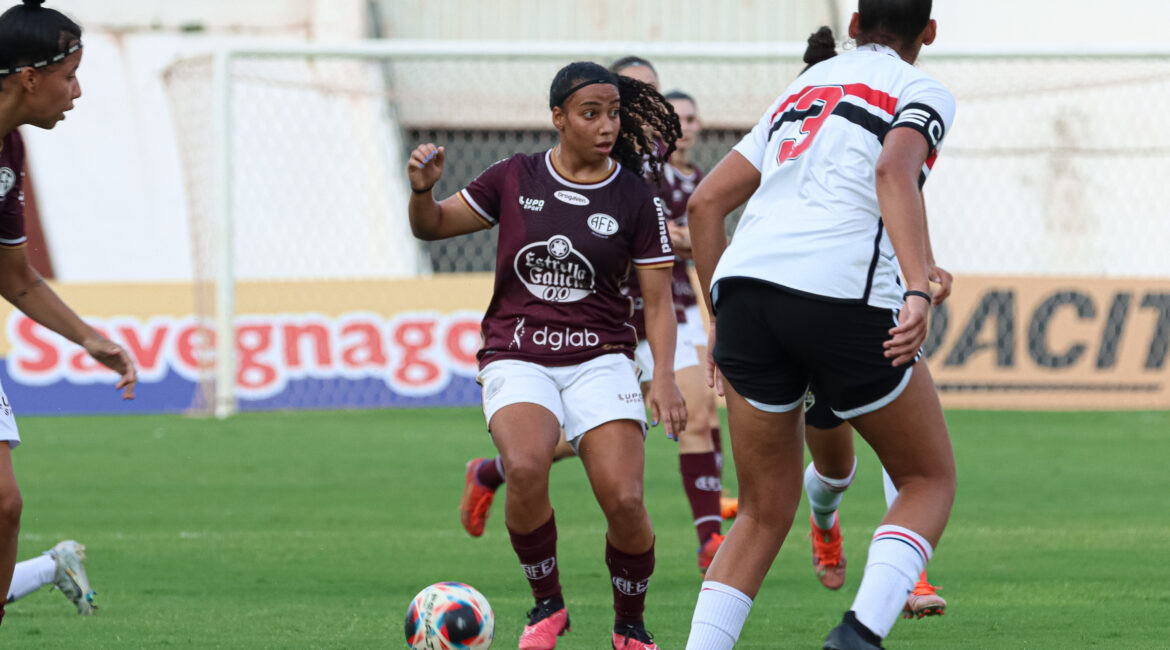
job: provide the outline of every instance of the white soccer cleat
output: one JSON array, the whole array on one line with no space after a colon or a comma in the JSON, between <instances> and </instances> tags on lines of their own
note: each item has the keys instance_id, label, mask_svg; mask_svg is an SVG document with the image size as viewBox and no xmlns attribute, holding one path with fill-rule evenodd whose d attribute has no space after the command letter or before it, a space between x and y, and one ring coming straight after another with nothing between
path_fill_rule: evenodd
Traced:
<instances>
[{"instance_id":1,"label":"white soccer cleat","mask_svg":"<svg viewBox=\"0 0 1170 650\"><path fill-rule=\"evenodd\" d=\"M53 583L77 608L79 615L91 615L98 608L93 603L94 590L90 586L84 565L85 546L73 540L64 540L47 552L57 565Z\"/></svg>"}]
</instances>

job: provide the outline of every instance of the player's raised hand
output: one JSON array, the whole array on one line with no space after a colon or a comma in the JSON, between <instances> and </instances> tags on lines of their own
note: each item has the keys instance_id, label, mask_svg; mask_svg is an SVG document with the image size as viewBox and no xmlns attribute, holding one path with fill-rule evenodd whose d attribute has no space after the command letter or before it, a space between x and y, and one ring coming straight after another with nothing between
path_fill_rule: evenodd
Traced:
<instances>
[{"instance_id":1,"label":"player's raised hand","mask_svg":"<svg viewBox=\"0 0 1170 650\"><path fill-rule=\"evenodd\" d=\"M677 441L682 431L686 428L687 416L685 400L673 379L655 377L651 382L647 398L651 409L652 426L657 426L660 421L663 425L668 438Z\"/></svg>"},{"instance_id":2,"label":"player's raised hand","mask_svg":"<svg viewBox=\"0 0 1170 650\"><path fill-rule=\"evenodd\" d=\"M432 143L427 143L419 146L412 152L408 164L408 176L412 191L423 192L433 187L442 174L445 157L445 151L443 147L437 147Z\"/></svg>"},{"instance_id":3,"label":"player's raised hand","mask_svg":"<svg viewBox=\"0 0 1170 650\"><path fill-rule=\"evenodd\" d=\"M892 359L892 366L901 366L913 360L918 353L926 338L929 331L929 314L932 301L919 295L907 295L904 299L904 304L898 314L898 325L888 331L892 337L883 344L885 357Z\"/></svg>"},{"instance_id":4,"label":"player's raised hand","mask_svg":"<svg viewBox=\"0 0 1170 650\"><path fill-rule=\"evenodd\" d=\"M134 388L137 380L136 369L133 361L123 348L104 336L96 332L82 342L83 347L92 357L103 365L120 374L121 377L114 388L123 391L123 400L134 400Z\"/></svg>"}]
</instances>

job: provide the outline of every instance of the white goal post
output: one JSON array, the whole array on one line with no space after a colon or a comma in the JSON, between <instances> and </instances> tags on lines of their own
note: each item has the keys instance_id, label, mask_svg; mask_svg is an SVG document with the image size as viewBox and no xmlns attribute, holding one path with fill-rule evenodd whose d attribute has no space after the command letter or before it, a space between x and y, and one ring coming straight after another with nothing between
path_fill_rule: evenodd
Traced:
<instances>
[{"instance_id":1,"label":"white goal post","mask_svg":"<svg viewBox=\"0 0 1170 650\"><path fill-rule=\"evenodd\" d=\"M189 153L186 164L193 233L210 265L196 275L214 286L214 370L206 408L222 419L238 410L237 282L241 279L284 279L401 277L432 272L406 228L405 156L413 145L402 134L412 128L547 129L546 93L553 71L571 60L594 60L604 64L633 53L659 65L665 91L679 86L697 96L705 123L728 132L745 132L799 71L805 43L531 42L380 40L326 45L275 45L219 49L212 58L173 65L168 83L174 109L193 113L174 122L193 141L206 134L211 143ZM1170 279L1170 258L1159 248L1170 239L1170 220L1161 210L1170 201L1163 180L1170 174L1170 132L1161 128L1160 106L1170 105L1170 47L1158 44L993 46L924 49L920 65L947 84L956 95L959 116L926 192L936 257L957 274ZM382 158L354 165L379 172L360 181L385 213L376 219L392 230L371 239L395 242L394 265L384 259L366 264L343 248L329 256L335 269L309 267L304 250L281 250L282 225L270 226L262 252L254 235L242 243L238 238L242 183L273 202L307 180L278 166L270 180L240 180L241 159L258 149L289 147L280 163L330 153L292 137L275 142L256 141L277 111L295 110L296 94L251 95L245 84L269 76L298 89L347 77L353 85L325 90L352 99L359 94L378 106L369 116L323 112L289 120L358 128L343 137L378 145ZM292 271L254 270L268 258L290 262ZM311 75L275 68L278 62L296 62L290 67L324 66ZM238 257L241 246L248 247L251 271L242 275ZM332 159L340 167L351 155L343 152ZM358 64L381 66L379 71L359 70ZM1102 120L1114 120L1105 134Z\"/></svg>"}]
</instances>

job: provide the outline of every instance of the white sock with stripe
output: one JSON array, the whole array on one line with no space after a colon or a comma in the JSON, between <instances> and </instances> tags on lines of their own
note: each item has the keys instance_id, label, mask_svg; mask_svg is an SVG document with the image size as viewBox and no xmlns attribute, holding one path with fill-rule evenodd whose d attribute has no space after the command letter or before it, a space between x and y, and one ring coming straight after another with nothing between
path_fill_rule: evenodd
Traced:
<instances>
[{"instance_id":1,"label":"white sock with stripe","mask_svg":"<svg viewBox=\"0 0 1170 650\"><path fill-rule=\"evenodd\" d=\"M921 536L909 529L893 525L883 525L878 528L871 543L864 574L852 608L859 622L881 638L886 638L906 603L907 598L933 552L931 545Z\"/></svg>"},{"instance_id":2,"label":"white sock with stripe","mask_svg":"<svg viewBox=\"0 0 1170 650\"><path fill-rule=\"evenodd\" d=\"M817 527L826 531L832 528L837 518L837 512L844 492L852 483L856 472L857 460L855 456L852 470L847 477L840 479L827 478L818 472L814 463L809 463L804 476L804 485L811 511L813 520Z\"/></svg>"},{"instance_id":3,"label":"white sock with stripe","mask_svg":"<svg viewBox=\"0 0 1170 650\"><path fill-rule=\"evenodd\" d=\"M736 642L752 606L752 599L733 587L712 581L703 581L701 589L693 616L691 629L686 648L690 650L731 650Z\"/></svg>"}]
</instances>

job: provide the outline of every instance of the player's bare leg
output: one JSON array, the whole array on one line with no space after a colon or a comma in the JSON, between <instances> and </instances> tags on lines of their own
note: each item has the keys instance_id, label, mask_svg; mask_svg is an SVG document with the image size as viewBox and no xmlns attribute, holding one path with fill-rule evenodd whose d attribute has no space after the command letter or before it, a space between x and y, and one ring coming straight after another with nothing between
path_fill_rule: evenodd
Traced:
<instances>
[{"instance_id":1,"label":"player's bare leg","mask_svg":"<svg viewBox=\"0 0 1170 650\"><path fill-rule=\"evenodd\" d=\"M853 429L847 422L831 429L823 429L806 425L806 441L812 460L804 475L804 486L810 505L810 534L814 572L824 587L833 590L840 589L844 584L847 566L837 510L844 491L851 484L856 466L853 444Z\"/></svg>"},{"instance_id":2,"label":"player's bare leg","mask_svg":"<svg viewBox=\"0 0 1170 650\"><path fill-rule=\"evenodd\" d=\"M730 436L739 482L739 513L706 575L707 580L729 585L750 597L754 597L791 527L802 491L801 466L803 455L803 417L800 409L782 413L767 413L748 404L729 384L724 384L730 424Z\"/></svg>"},{"instance_id":3,"label":"player's bare leg","mask_svg":"<svg viewBox=\"0 0 1170 650\"><path fill-rule=\"evenodd\" d=\"M607 520L606 549L606 562L610 570L614 600L615 624L611 641L615 647L622 647L632 640L638 643L630 647L656 648L644 626L643 617L646 592L654 567L654 532L644 502L644 471L645 455L642 425L631 420L616 420L601 425L585 433L578 444L578 454L584 466L596 498Z\"/></svg>"},{"instance_id":4,"label":"player's bare leg","mask_svg":"<svg viewBox=\"0 0 1170 650\"><path fill-rule=\"evenodd\" d=\"M893 402L875 412L853 418L851 422L876 452L900 493L887 512L871 543L865 572L851 610L830 636L845 628L863 626L877 638L886 638L905 605L905 595L910 593L933 553L948 520L955 493L955 468L952 450L941 406L925 361L914 365L907 387Z\"/></svg>"},{"instance_id":5,"label":"player's bare leg","mask_svg":"<svg viewBox=\"0 0 1170 650\"><path fill-rule=\"evenodd\" d=\"M550 648L556 646L556 638L568 630L570 625L561 590L556 553L557 532L548 490L550 469L560 433L560 426L555 415L544 407L529 403L518 403L503 407L492 417L490 428L508 478L506 489L505 520L513 547L529 582L535 601L520 639L519 648Z\"/></svg>"},{"instance_id":6,"label":"player's bare leg","mask_svg":"<svg viewBox=\"0 0 1170 650\"><path fill-rule=\"evenodd\" d=\"M7 595L16 562L19 528L22 509L22 498L13 469L10 444L0 443L0 585L3 593ZM3 607L0 603L0 622L3 616Z\"/></svg>"}]
</instances>

